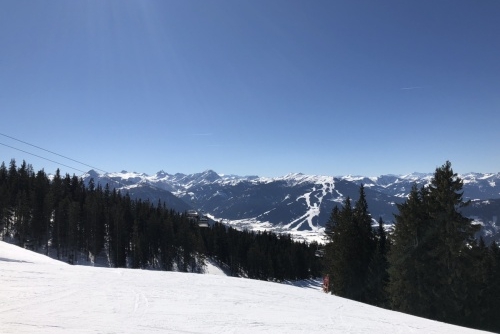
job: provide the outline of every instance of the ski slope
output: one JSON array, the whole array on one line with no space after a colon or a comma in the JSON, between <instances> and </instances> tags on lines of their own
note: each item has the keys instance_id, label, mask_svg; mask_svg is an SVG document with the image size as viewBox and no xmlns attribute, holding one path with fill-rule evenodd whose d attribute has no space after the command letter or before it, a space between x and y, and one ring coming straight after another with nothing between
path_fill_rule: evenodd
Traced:
<instances>
[{"instance_id":1,"label":"ski slope","mask_svg":"<svg viewBox=\"0 0 500 334\"><path fill-rule=\"evenodd\" d=\"M296 286L216 275L208 275L124 269L114 269L83 266L72 266L0 241L0 333L262 333L472 333L476 331L381 309L325 294L313 286Z\"/></svg>"}]
</instances>

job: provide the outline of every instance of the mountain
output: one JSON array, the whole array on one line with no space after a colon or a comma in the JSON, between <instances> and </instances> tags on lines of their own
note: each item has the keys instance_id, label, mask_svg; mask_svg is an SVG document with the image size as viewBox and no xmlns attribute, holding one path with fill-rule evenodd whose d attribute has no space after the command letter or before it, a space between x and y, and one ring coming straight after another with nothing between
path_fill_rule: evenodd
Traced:
<instances>
[{"instance_id":1,"label":"mountain","mask_svg":"<svg viewBox=\"0 0 500 334\"><path fill-rule=\"evenodd\" d=\"M360 185L364 184L370 212L375 221L380 217L389 225L394 221L393 214L397 212L396 204L403 202L414 184L426 186L434 174L416 173L405 175L384 175L376 177L353 176L349 175L340 177L307 175L296 173L274 178L250 176L220 175L210 169L201 173L189 174L171 174L161 171L154 175L132 172L125 172L100 174L91 170L82 177L87 183L92 177L95 182L128 193L134 198L148 199L155 204L159 201L165 202L167 206L181 212L191 208L204 211L214 219L239 228L246 228L254 230L264 229L290 233L297 238L320 241L325 224L334 206L340 205L348 195L352 200L357 200ZM464 213L483 226L483 235L489 240L498 238L500 231L497 220L500 215L500 173L494 174L469 173L460 176L464 181L464 198L472 200L472 206L463 209Z\"/></svg>"},{"instance_id":2,"label":"mountain","mask_svg":"<svg viewBox=\"0 0 500 334\"><path fill-rule=\"evenodd\" d=\"M168 183L162 183L150 182L153 180L159 175L161 176L163 172L158 172L153 179L144 173L129 173L125 171L118 173L110 173L100 174L93 170L92 170L83 175L83 179L87 184L91 178L94 179L95 183L104 186L108 184L110 188L118 190L124 194L127 192L132 199L138 199L147 200L156 205L159 201L168 207L177 211L182 212L191 209L191 206L171 193Z\"/></svg>"},{"instance_id":3,"label":"mountain","mask_svg":"<svg viewBox=\"0 0 500 334\"><path fill-rule=\"evenodd\" d=\"M319 282L303 282L302 287L270 282L223 276L160 271L72 266L0 241L0 271L2 279L0 286L1 305L0 320L2 333L222 333L397 333L405 332L418 333L483 333L476 330L447 324L380 308L323 293L319 288Z\"/></svg>"},{"instance_id":4,"label":"mountain","mask_svg":"<svg viewBox=\"0 0 500 334\"><path fill-rule=\"evenodd\" d=\"M482 226L481 232L480 234L488 245L492 240L500 241L500 198L485 200L473 200L469 206L463 208L463 214L468 217L474 219L474 221Z\"/></svg>"},{"instance_id":5,"label":"mountain","mask_svg":"<svg viewBox=\"0 0 500 334\"><path fill-rule=\"evenodd\" d=\"M367 178L365 177L344 177L344 179L348 179L358 184L364 183L366 187L370 187L377 191L399 197L406 197L415 182L419 187L429 184L434 174L418 173L411 174L398 176L394 175L385 175L378 177ZM494 174L469 173L459 176L463 181L464 185L463 190L465 200L470 199L476 199L483 200L495 198L500 198L500 173Z\"/></svg>"}]
</instances>

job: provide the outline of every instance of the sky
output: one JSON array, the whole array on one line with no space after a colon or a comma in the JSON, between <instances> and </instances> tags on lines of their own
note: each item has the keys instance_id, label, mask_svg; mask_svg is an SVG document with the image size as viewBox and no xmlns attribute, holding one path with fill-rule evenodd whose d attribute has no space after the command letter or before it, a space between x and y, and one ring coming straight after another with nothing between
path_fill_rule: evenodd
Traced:
<instances>
[{"instance_id":1,"label":"sky","mask_svg":"<svg viewBox=\"0 0 500 334\"><path fill-rule=\"evenodd\" d=\"M79 174L92 168L114 173L123 170L153 174L161 170L171 173L193 173L211 169L221 174L254 175L273 177L295 172L320 175L360 175L405 174L413 172L431 172L449 160L456 172L500 172L500 3L496 0L380 0L298 1L294 0L210 1L179 0L137 1L125 0L49 1L1 0L0 8L0 162L24 161L51 174L59 167L62 173Z\"/></svg>"}]
</instances>

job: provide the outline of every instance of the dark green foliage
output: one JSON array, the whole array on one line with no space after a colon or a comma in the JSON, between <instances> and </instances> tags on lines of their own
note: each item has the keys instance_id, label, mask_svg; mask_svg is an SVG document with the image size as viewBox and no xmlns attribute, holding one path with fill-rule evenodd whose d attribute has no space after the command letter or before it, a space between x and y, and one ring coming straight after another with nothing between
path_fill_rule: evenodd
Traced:
<instances>
[{"instance_id":1,"label":"dark green foliage","mask_svg":"<svg viewBox=\"0 0 500 334\"><path fill-rule=\"evenodd\" d=\"M196 272L201 271L207 257L215 259L233 275L268 280L302 279L320 276L320 265L315 253L317 246L293 241L288 235L279 236L266 232L258 233L242 232L218 223L203 229L188 220L186 215L169 210L160 202L154 205L148 201L132 200L127 194L123 195L106 185L104 189L90 180L87 187L79 177L66 175L62 178L58 169L51 181L42 170L35 174L30 166L24 162L18 167L13 159L7 169L4 163L0 166L0 238L7 240L75 264L82 260L93 263L105 263L117 267L150 268Z\"/></svg>"},{"instance_id":2,"label":"dark green foliage","mask_svg":"<svg viewBox=\"0 0 500 334\"><path fill-rule=\"evenodd\" d=\"M330 289L337 295L420 316L460 325L500 332L500 322L498 315L500 307L500 249L495 243L487 247L481 238L478 243L473 238L479 227L472 224L471 220L463 216L460 210L468 204L462 200L462 182L451 168L448 162L437 169L428 187L413 187L406 201L398 206L399 213L395 216L396 222L394 232L387 239L381 219L375 234L369 226L370 221L362 186L360 190L360 200L352 207L350 199L346 199L342 208L334 208L325 229L329 241L325 248L325 273L330 275Z\"/></svg>"},{"instance_id":3,"label":"dark green foliage","mask_svg":"<svg viewBox=\"0 0 500 334\"><path fill-rule=\"evenodd\" d=\"M429 274L429 270L434 270L435 264L429 251L431 246L435 244L437 236L430 233L429 221L423 197L424 189L420 191L414 186L406 202L398 206L399 213L396 217L396 223L394 232L392 236L392 246L388 257L390 265L389 269L390 283L388 290L390 302L393 309L412 314L425 317L431 317L435 312L433 301L435 296L432 291L437 285L434 276Z\"/></svg>"},{"instance_id":4,"label":"dark green foliage","mask_svg":"<svg viewBox=\"0 0 500 334\"><path fill-rule=\"evenodd\" d=\"M352 209L351 201L348 196L344 202L342 209L334 208L330 218L326 225L326 234L328 239L328 243L325 247L325 260L326 272L330 277L330 290L336 295L364 302L368 302L376 298L370 296L370 291L367 287L367 283L371 278L369 280L369 266L372 261L373 254L376 247L376 240L371 225L371 217L368 211L363 185L360 186L360 197Z\"/></svg>"},{"instance_id":5,"label":"dark green foliage","mask_svg":"<svg viewBox=\"0 0 500 334\"><path fill-rule=\"evenodd\" d=\"M368 297L367 302L373 305L384 307L388 307L387 295L385 290L389 280L387 254L388 246L386 234L383 220L379 217L379 225L376 234L376 248L371 259L368 269L367 280L366 284L368 293L367 294Z\"/></svg>"},{"instance_id":6,"label":"dark green foliage","mask_svg":"<svg viewBox=\"0 0 500 334\"><path fill-rule=\"evenodd\" d=\"M500 319L498 316L498 310L500 310L500 249L494 241L488 248L481 237L476 247L472 248L469 254L471 258L467 279L467 290L469 298L467 298L464 306L467 312L467 316L464 320L465 325L497 332L500 332Z\"/></svg>"},{"instance_id":7,"label":"dark green foliage","mask_svg":"<svg viewBox=\"0 0 500 334\"><path fill-rule=\"evenodd\" d=\"M216 222L211 228L202 230L202 235L207 246L207 256L213 258L220 264L227 268L229 274L237 276L245 276L251 278L277 281L303 279L320 276L319 260L315 255L316 245L311 245L301 242L294 242L289 235L278 235L267 232L260 232L256 233L245 231L241 232Z\"/></svg>"},{"instance_id":8,"label":"dark green foliage","mask_svg":"<svg viewBox=\"0 0 500 334\"><path fill-rule=\"evenodd\" d=\"M473 237L478 229L470 220L462 215L460 209L468 204L462 201L462 180L452 171L450 162L446 162L443 166L437 168L429 187L418 189L414 186L406 202L398 206L399 214L395 216L396 220L389 257L389 271L390 283L387 290L391 306L396 310L450 323L498 331L498 301L500 297L498 289L498 277L496 271L498 264L494 254L498 251L498 247L487 248L481 239L477 245Z\"/></svg>"}]
</instances>

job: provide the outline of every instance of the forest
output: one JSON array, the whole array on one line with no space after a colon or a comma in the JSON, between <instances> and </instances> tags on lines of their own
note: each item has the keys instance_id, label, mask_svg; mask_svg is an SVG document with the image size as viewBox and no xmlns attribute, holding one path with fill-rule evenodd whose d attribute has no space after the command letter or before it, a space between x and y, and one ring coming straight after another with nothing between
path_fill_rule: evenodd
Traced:
<instances>
[{"instance_id":1,"label":"forest","mask_svg":"<svg viewBox=\"0 0 500 334\"><path fill-rule=\"evenodd\" d=\"M442 166L437 168L430 184L419 189L414 186L407 200L399 205L392 231L388 232L383 228L384 222L380 220L377 228L372 228L372 221L365 198L364 187L360 187L359 198L353 206L350 198L346 198L341 208L335 207L326 226L327 243L325 249L325 271L329 276L329 290L335 295L422 317L463 326L500 332L500 250L496 242L486 245L482 238L474 239L480 227L462 215L460 210L470 203L462 201L462 180L453 172L450 161Z\"/></svg>"},{"instance_id":2,"label":"forest","mask_svg":"<svg viewBox=\"0 0 500 334\"><path fill-rule=\"evenodd\" d=\"M91 180L86 185L81 178L67 174L62 176L58 170L50 177L42 170L35 173L32 166L23 161L19 167L13 159L7 168L4 162L0 166L0 235L2 239L73 264L87 264L162 270L176 270L186 272L202 272L206 261L209 259L219 264L229 275L276 281L303 279L321 276L321 262L315 255L318 245L293 241L289 235L278 235L266 232L239 231L216 222L203 228L188 218L185 212L176 212L166 207L164 203L151 203L147 200L133 200L126 194L122 194L106 185L96 184Z\"/></svg>"}]
</instances>

